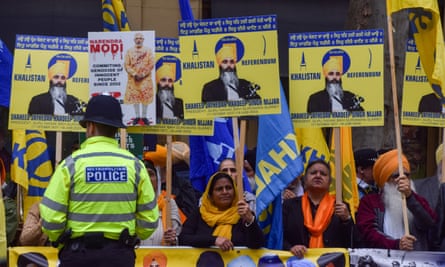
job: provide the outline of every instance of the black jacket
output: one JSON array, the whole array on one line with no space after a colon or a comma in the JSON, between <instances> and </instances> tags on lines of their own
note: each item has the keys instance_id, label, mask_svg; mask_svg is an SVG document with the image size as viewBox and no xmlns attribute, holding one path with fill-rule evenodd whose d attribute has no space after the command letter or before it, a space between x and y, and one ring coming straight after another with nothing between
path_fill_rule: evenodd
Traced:
<instances>
[{"instance_id":1,"label":"black jacket","mask_svg":"<svg viewBox=\"0 0 445 267\"><path fill-rule=\"evenodd\" d=\"M224 84L221 79L215 79L205 84L202 91L202 102L215 101L227 101L228 95ZM260 96L255 92L252 93L250 89L248 89L252 86L250 82L244 79L239 79L238 93L240 98L249 99L260 99Z\"/></svg>"},{"instance_id":2,"label":"black jacket","mask_svg":"<svg viewBox=\"0 0 445 267\"><path fill-rule=\"evenodd\" d=\"M34 96L29 103L28 114L32 115L33 114L54 114L54 106L51 94L48 92ZM65 112L71 115L82 115L83 113L81 108L82 104L79 99L71 95L68 95L64 104L65 106Z\"/></svg>"},{"instance_id":3,"label":"black jacket","mask_svg":"<svg viewBox=\"0 0 445 267\"><path fill-rule=\"evenodd\" d=\"M212 235L214 228L211 228L202 218L198 208L192 215L188 217L184 224L181 232L179 236L179 244L184 246L205 247L215 246L216 237ZM244 246L255 249L263 247L265 244L265 238L256 220L247 228L240 218L237 224L233 225L232 230L232 236L231 240L234 246Z\"/></svg>"},{"instance_id":4,"label":"black jacket","mask_svg":"<svg viewBox=\"0 0 445 267\"><path fill-rule=\"evenodd\" d=\"M307 113L316 112L332 112L332 106L329 94L326 89L315 93L310 96L308 101L307 108ZM360 104L356 95L348 91L344 91L343 94L342 104L344 109L348 111L364 111Z\"/></svg>"},{"instance_id":5,"label":"black jacket","mask_svg":"<svg viewBox=\"0 0 445 267\"><path fill-rule=\"evenodd\" d=\"M418 110L420 112L437 112L442 113L442 105L438 97L433 93L422 96L422 97L419 103Z\"/></svg>"},{"instance_id":6,"label":"black jacket","mask_svg":"<svg viewBox=\"0 0 445 267\"><path fill-rule=\"evenodd\" d=\"M179 98L175 98L175 102L173 108L173 115L178 118L180 119L184 119L184 113L183 100ZM156 117L161 119L163 118L163 114L162 103L158 96L156 96Z\"/></svg>"}]
</instances>

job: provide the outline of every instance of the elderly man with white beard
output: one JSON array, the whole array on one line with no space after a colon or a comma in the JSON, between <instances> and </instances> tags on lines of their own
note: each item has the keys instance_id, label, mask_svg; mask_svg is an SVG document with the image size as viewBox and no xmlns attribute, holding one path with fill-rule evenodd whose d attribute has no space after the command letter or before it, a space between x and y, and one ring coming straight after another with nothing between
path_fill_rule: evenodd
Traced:
<instances>
[{"instance_id":1,"label":"elderly man with white beard","mask_svg":"<svg viewBox=\"0 0 445 267\"><path fill-rule=\"evenodd\" d=\"M28 114L40 114L63 115L67 114L74 115L81 115L84 113L83 108L87 105L74 96L67 93L66 89L67 85L67 80L69 79L70 61L68 60L58 60L55 64L51 65L48 70L49 87L49 91L35 96L30 101L28 109Z\"/></svg>"},{"instance_id":2,"label":"elderly man with white beard","mask_svg":"<svg viewBox=\"0 0 445 267\"><path fill-rule=\"evenodd\" d=\"M353 93L343 89L342 84L342 76L345 71L343 65L343 58L340 54L336 56L330 56L323 66L323 73L325 77L325 88L312 94L309 98L307 106L307 113L316 112L330 112L353 111L364 111L360 104L364 99L358 96Z\"/></svg>"},{"instance_id":3,"label":"elderly man with white beard","mask_svg":"<svg viewBox=\"0 0 445 267\"><path fill-rule=\"evenodd\" d=\"M398 153L395 149L387 152L379 156L373 168L373 175L377 186L381 189L381 193L366 195L361 199L357 214L357 226L366 247L405 250L428 250L427 238L429 229L435 225L436 219L436 214L423 197L414 192L413 184L409 178L410 167L407 158L402 154L402 158L404 174L399 175L398 170ZM407 208L408 212L409 234L404 232L404 224L402 212L402 194L405 195Z\"/></svg>"},{"instance_id":4,"label":"elderly man with white beard","mask_svg":"<svg viewBox=\"0 0 445 267\"><path fill-rule=\"evenodd\" d=\"M205 84L202 90L202 102L215 101L242 100L240 99L260 99L260 97L257 93L260 87L244 79L238 77L236 66L237 60L237 53L236 46L231 43L226 43L220 48L216 54L216 60L219 67L220 77Z\"/></svg>"},{"instance_id":5,"label":"elderly man with white beard","mask_svg":"<svg viewBox=\"0 0 445 267\"><path fill-rule=\"evenodd\" d=\"M156 117L159 119L184 119L183 100L174 96L174 85L176 73L176 63L164 63L157 69L156 74L157 85L156 106Z\"/></svg>"}]
</instances>

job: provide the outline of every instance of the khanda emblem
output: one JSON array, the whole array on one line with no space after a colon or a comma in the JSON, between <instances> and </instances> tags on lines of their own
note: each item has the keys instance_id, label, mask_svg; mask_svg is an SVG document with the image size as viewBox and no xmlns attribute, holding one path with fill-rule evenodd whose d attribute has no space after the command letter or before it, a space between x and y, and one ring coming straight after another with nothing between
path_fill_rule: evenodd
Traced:
<instances>
[{"instance_id":1,"label":"khanda emblem","mask_svg":"<svg viewBox=\"0 0 445 267\"><path fill-rule=\"evenodd\" d=\"M424 31L430 29L432 29L434 24L434 17L432 11L421 8L412 8L414 9L409 9L409 19L410 27L412 30L414 34L416 34L423 30Z\"/></svg>"}]
</instances>

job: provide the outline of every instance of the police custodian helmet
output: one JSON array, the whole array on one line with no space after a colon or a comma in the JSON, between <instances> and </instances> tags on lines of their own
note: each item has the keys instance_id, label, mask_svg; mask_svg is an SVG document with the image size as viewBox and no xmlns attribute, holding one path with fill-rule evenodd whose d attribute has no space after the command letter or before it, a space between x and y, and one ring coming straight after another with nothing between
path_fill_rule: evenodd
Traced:
<instances>
[{"instance_id":1,"label":"police custodian helmet","mask_svg":"<svg viewBox=\"0 0 445 267\"><path fill-rule=\"evenodd\" d=\"M118 128L127 128L122 122L122 118L123 116L121 107L119 102L113 97L109 95L98 95L92 97L89 101L87 105L86 111L83 119L79 121L80 125L84 128L86 128L86 123L88 121L102 124Z\"/></svg>"}]
</instances>

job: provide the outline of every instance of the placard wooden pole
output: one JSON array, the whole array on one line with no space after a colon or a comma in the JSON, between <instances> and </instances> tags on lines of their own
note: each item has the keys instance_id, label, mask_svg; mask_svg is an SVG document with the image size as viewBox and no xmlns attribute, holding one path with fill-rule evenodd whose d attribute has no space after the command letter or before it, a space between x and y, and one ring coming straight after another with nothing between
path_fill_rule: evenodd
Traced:
<instances>
[{"instance_id":1,"label":"placard wooden pole","mask_svg":"<svg viewBox=\"0 0 445 267\"><path fill-rule=\"evenodd\" d=\"M394 121L395 131L396 145L398 153L398 164L399 174L403 174L404 172L403 168L402 155L401 135L399 117L399 108L397 94L397 88L395 68L394 52L393 35L393 31L391 14L389 12L390 9L387 9L388 44L389 48L390 60L391 82L392 90L393 105ZM406 235L410 234L409 233L409 226L407 213L406 198L404 194L401 194L402 202L402 210L404 225L404 230Z\"/></svg>"}]
</instances>

